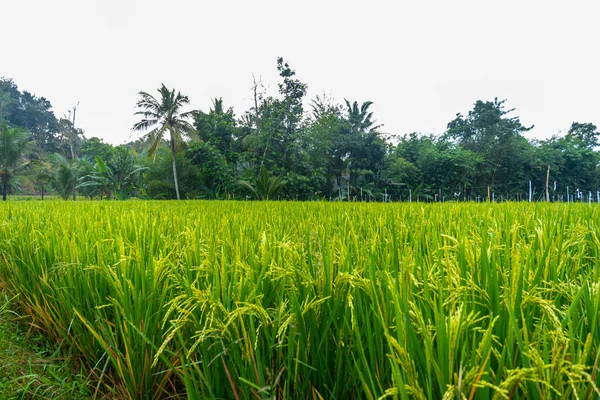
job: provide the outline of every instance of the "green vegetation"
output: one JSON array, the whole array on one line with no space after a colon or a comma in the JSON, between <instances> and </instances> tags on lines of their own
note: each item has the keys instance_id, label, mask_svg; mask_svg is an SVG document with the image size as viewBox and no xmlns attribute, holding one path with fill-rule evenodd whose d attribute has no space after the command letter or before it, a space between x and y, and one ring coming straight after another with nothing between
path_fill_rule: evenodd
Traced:
<instances>
[{"instance_id":1,"label":"green vegetation","mask_svg":"<svg viewBox=\"0 0 600 400\"><path fill-rule=\"evenodd\" d=\"M6 201L8 189L15 174L27 166L28 164L22 161L22 155L29 143L29 138L27 133L23 130L19 128L9 128L4 122L0 127L0 179L2 187L2 199Z\"/></svg>"},{"instance_id":2,"label":"green vegetation","mask_svg":"<svg viewBox=\"0 0 600 400\"><path fill-rule=\"evenodd\" d=\"M74 375L75 365L74 360L65 349L55 343L51 343L40 333L31 330L27 331L24 319L18 316L14 309L15 298L11 299L6 293L4 286L0 298L0 399L30 399L34 398L45 399L87 399L91 397L90 382L83 373Z\"/></svg>"},{"instance_id":3,"label":"green vegetation","mask_svg":"<svg viewBox=\"0 0 600 400\"><path fill-rule=\"evenodd\" d=\"M171 152L173 173L176 196L178 201L180 198L178 184L176 164L176 154L182 146L185 138L194 137L196 133L193 127L187 119L191 118L193 114L191 111L185 112L180 111L182 107L189 104L189 100L187 96L183 96L179 91L176 95L174 90L169 91L163 84L159 90L160 96L159 100L145 92L140 92L140 99L137 103L138 111L134 114L142 116L142 120L135 124L133 128L134 131L144 131L151 129L145 136L150 143L148 151L148 156L153 156L168 132L169 136L169 143Z\"/></svg>"},{"instance_id":4,"label":"green vegetation","mask_svg":"<svg viewBox=\"0 0 600 400\"><path fill-rule=\"evenodd\" d=\"M372 101L345 100L342 104L323 96L307 99L307 85L301 81L288 63L281 58L276 60L279 79L276 93L269 93L256 79L252 88L253 105L247 110L235 112L216 97L210 110L191 110L185 88L180 92L161 85L156 96L140 91L135 114L139 119L132 129L141 138L121 146L112 146L97 138L86 138L83 129L75 127L76 108L62 118L55 116L47 99L20 90L11 79L0 78L0 123L6 123L7 132L26 131L31 139L28 148L20 152L9 172L9 180L1 184L5 194L44 196L48 191L67 200L75 197L122 199L133 197L155 199L263 199L351 201L516 201L529 199L529 185L531 181L532 200L575 201L600 201L600 157L597 126L591 123L573 122L568 132L543 140L526 138L532 128L522 124L514 109L509 109L505 100L478 100L466 115L459 114L448 123L446 131L436 135L425 132L387 132L376 120ZM34 168L18 169L31 161L37 161Z\"/></svg>"},{"instance_id":5,"label":"green vegetation","mask_svg":"<svg viewBox=\"0 0 600 400\"><path fill-rule=\"evenodd\" d=\"M6 202L0 209L0 278L19 295L19 306L50 339L72 349L102 391L118 398L351 398L594 399L600 395L600 208L585 205L539 204L355 204L260 202L54 202Z\"/></svg>"}]
</instances>

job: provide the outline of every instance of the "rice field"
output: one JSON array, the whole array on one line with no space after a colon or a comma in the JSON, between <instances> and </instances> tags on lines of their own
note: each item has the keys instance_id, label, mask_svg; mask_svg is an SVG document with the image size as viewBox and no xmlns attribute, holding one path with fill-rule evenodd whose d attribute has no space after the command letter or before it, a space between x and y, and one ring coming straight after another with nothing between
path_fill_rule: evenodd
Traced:
<instances>
[{"instance_id":1,"label":"rice field","mask_svg":"<svg viewBox=\"0 0 600 400\"><path fill-rule=\"evenodd\" d=\"M564 398L597 399L600 395L600 207L577 204L356 204L256 202L7 202L0 207L0 278L20 295L20 307L48 337L73 349L95 378L97 392L124 399L209 398L234 399L555 399Z\"/></svg>"}]
</instances>

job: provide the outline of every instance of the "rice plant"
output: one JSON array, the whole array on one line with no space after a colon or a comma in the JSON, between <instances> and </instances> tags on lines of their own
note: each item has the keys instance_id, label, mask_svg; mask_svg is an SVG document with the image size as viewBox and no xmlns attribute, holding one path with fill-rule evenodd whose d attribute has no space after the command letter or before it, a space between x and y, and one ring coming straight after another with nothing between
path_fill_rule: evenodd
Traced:
<instances>
[{"instance_id":1,"label":"rice plant","mask_svg":"<svg viewBox=\"0 0 600 400\"><path fill-rule=\"evenodd\" d=\"M600 394L600 209L589 205L539 204L351 204L260 202L55 202L7 202L0 211L0 277L20 295L21 307L33 316L35 325L50 337L71 347L94 375L97 391L128 399L200 398L425 399L508 399L597 398Z\"/></svg>"}]
</instances>

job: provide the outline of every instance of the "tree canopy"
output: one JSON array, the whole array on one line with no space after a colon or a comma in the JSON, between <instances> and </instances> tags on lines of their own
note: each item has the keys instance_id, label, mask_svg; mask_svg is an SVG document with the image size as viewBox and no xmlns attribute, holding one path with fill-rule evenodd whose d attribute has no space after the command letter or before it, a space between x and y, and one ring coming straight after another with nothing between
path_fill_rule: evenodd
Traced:
<instances>
[{"instance_id":1,"label":"tree canopy","mask_svg":"<svg viewBox=\"0 0 600 400\"><path fill-rule=\"evenodd\" d=\"M88 198L167 198L328 200L345 201L357 200L374 201L523 200L531 183L533 199L543 198L548 177L550 198L564 201L569 189L570 200L597 199L600 188L599 131L594 123L574 121L567 133L542 140L527 138L532 126L523 125L515 109L509 108L507 99L477 100L467 115L457 114L443 134L387 132L374 115L373 102L366 99L345 99L341 104L326 96L307 99L307 84L300 79L290 64L280 57L275 61L279 82L275 93L269 93L258 79L254 79L251 93L253 106L238 114L220 97L215 97L209 110L191 110L189 97L162 84L155 95L140 91L135 114L140 118L132 130L141 134L137 140L121 146L113 146L97 138L87 138L83 130L74 126L74 112L57 119L48 99L20 89L11 79L0 78L0 120L4 137L20 137L11 159L2 163L2 193L43 194L48 191L64 198L75 198L77 193Z\"/></svg>"}]
</instances>

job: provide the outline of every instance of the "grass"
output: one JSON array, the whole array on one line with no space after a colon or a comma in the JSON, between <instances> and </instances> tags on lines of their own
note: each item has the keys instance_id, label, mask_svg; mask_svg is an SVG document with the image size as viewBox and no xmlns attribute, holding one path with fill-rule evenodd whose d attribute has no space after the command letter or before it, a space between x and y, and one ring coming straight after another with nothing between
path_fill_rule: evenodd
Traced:
<instances>
[{"instance_id":1,"label":"grass","mask_svg":"<svg viewBox=\"0 0 600 400\"><path fill-rule=\"evenodd\" d=\"M83 373L76 374L73 359L55 343L50 343L38 332L27 330L22 318L14 310L14 300L4 293L0 298L0 399L87 399L91 397L90 383Z\"/></svg>"},{"instance_id":2,"label":"grass","mask_svg":"<svg viewBox=\"0 0 600 400\"><path fill-rule=\"evenodd\" d=\"M118 398L258 398L414 398L509 399L596 398L600 395L598 367L600 359L600 209L595 206L552 204L353 204L254 202L48 202L5 203L0 210L0 276L19 294L20 306L44 332L44 337L68 347L88 371L98 390Z\"/></svg>"}]
</instances>

